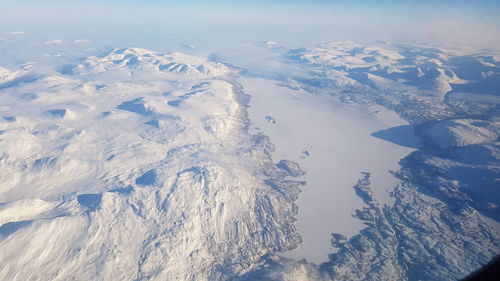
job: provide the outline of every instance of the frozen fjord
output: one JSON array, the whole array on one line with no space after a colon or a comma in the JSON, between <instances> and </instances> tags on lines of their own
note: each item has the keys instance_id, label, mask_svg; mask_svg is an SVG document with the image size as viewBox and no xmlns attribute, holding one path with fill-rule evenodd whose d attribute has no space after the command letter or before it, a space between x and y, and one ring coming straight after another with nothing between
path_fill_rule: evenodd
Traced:
<instances>
[{"instance_id":1,"label":"frozen fjord","mask_svg":"<svg viewBox=\"0 0 500 281\"><path fill-rule=\"evenodd\" d=\"M284 255L298 260L304 258L311 262L319 264L326 261L329 254L335 251L331 246L331 233L340 233L348 237L354 235L363 227L360 221L352 216L353 212L362 206L361 201L352 188L356 183L362 172L370 172L372 176L372 186L378 200L382 202L390 201L388 194L398 180L388 171L399 169L398 161L416 149L402 146L371 136L374 132L407 124L404 120L399 119L396 114L380 107L374 106L351 105L340 103L337 98L313 94L280 86L278 81L255 78L241 78L237 81L242 84L243 88L251 97L248 110L250 118L254 124L252 128L255 132L267 135L275 146L273 157L274 163L287 159L299 163L306 174L300 178L308 183L300 196L297 226L304 243L297 249ZM418 146L418 138L408 130L406 138L413 138L413 143Z\"/></svg>"}]
</instances>

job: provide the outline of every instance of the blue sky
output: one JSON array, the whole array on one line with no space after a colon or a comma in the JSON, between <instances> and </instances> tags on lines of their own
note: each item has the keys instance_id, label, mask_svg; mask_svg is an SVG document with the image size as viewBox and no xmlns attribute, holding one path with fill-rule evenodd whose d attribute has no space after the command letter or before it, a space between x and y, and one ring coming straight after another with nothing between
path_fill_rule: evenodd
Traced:
<instances>
[{"instance_id":1,"label":"blue sky","mask_svg":"<svg viewBox=\"0 0 500 281\"><path fill-rule=\"evenodd\" d=\"M451 12L460 13L466 16L497 16L500 11L500 1L496 0L383 0L310 0L306 1L302 0L273 0L275 1L255 0L251 1L245 0L213 0L209 1L203 0L110 0L73 0L69 1L63 0L2 0L2 5L7 8L4 10L4 14L8 12L11 16L21 16L23 13L23 9L35 8L42 14L50 10L59 9L57 10L65 9L70 10L76 7L84 7L106 9L123 9L128 7L143 8L174 8L197 9L210 7L217 8L230 8L234 9L249 8L261 9L272 8L278 8L287 10L298 9L338 9L347 10L352 12L359 11L376 11L388 13L395 13L403 11L445 13Z\"/></svg>"},{"instance_id":2,"label":"blue sky","mask_svg":"<svg viewBox=\"0 0 500 281\"><path fill-rule=\"evenodd\" d=\"M137 9L141 12L147 11L175 9L179 11L202 12L214 14L218 12L231 10L233 14L252 12L256 14L264 14L268 17L279 16L285 14L291 14L303 11L340 11L344 13L357 14L369 13L389 17L397 18L402 16L406 17L410 14L415 15L431 15L444 18L460 18L482 20L486 19L492 21L498 18L500 11L500 1L496 0L379 0L284 0L267 1L263 0L214 0L210 1L196 0L91 0L2 0L3 9L0 10L0 15L9 19L21 18L25 20L51 17L53 21L58 17L62 18L68 14L73 16L83 14L79 11L93 12L97 15L108 12L111 16L118 11L133 12L128 9ZM275 15L265 13L277 11Z\"/></svg>"},{"instance_id":3,"label":"blue sky","mask_svg":"<svg viewBox=\"0 0 500 281\"><path fill-rule=\"evenodd\" d=\"M165 0L3 0L0 12L0 33L22 30L41 41L47 38L87 38L109 44L160 45L185 43L208 48L233 42L245 43L269 40L279 41L288 45L299 46L315 41L343 40L366 41L394 41L424 43L447 46L461 46L476 44L485 47L496 45L500 36L500 0L443 0L437 1L417 0L311 0L307 1L291 0L262 1L224 0L207 1L195 0L174 1Z\"/></svg>"},{"instance_id":4,"label":"blue sky","mask_svg":"<svg viewBox=\"0 0 500 281\"><path fill-rule=\"evenodd\" d=\"M126 5L149 6L167 5L186 6L192 6L201 5L205 6L212 5L249 6L322 6L354 8L382 8L386 9L415 8L415 7L429 9L434 9L435 7L453 9L487 10L500 8L500 1L496 0L393 0L310 0L275 0L271 1L267 0L213 0L209 1L205 0L185 0L181 1L177 0L74 0L70 1L58 0L3 0L2 4L10 4L11 6L22 5L54 6L68 4L71 6L77 3L93 5Z\"/></svg>"}]
</instances>

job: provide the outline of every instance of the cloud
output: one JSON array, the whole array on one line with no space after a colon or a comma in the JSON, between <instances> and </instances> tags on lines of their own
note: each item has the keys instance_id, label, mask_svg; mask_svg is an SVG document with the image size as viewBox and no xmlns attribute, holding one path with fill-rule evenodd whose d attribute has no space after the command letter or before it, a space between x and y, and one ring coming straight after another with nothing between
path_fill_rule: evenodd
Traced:
<instances>
[{"instance_id":1,"label":"cloud","mask_svg":"<svg viewBox=\"0 0 500 281\"><path fill-rule=\"evenodd\" d=\"M263 44L267 47L274 47L278 46L278 43L274 41L268 41Z\"/></svg>"},{"instance_id":2,"label":"cloud","mask_svg":"<svg viewBox=\"0 0 500 281\"><path fill-rule=\"evenodd\" d=\"M74 42L72 43L79 44L83 44L91 42L89 41L91 40L83 39L77 39L72 41Z\"/></svg>"},{"instance_id":3,"label":"cloud","mask_svg":"<svg viewBox=\"0 0 500 281\"><path fill-rule=\"evenodd\" d=\"M50 40L45 42L45 44L50 45L56 45L64 43L61 41L63 40L56 39L54 40Z\"/></svg>"},{"instance_id":4,"label":"cloud","mask_svg":"<svg viewBox=\"0 0 500 281\"><path fill-rule=\"evenodd\" d=\"M13 31L9 33L12 35L23 35L26 33L22 31Z\"/></svg>"}]
</instances>

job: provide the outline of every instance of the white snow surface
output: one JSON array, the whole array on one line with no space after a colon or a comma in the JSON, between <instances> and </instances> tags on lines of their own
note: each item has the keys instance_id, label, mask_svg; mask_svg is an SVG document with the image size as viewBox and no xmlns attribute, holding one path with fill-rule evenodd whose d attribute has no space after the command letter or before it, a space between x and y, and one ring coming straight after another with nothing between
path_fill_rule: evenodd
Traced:
<instances>
[{"instance_id":1,"label":"white snow surface","mask_svg":"<svg viewBox=\"0 0 500 281\"><path fill-rule=\"evenodd\" d=\"M495 219L498 204L493 187L498 173L498 103L492 103L498 73L495 59L482 56L453 57L451 53L432 49L365 46L349 42L324 43L316 48L291 50L271 44L266 50L283 54L279 63L271 56L245 58L247 64L284 72L280 87L270 80L255 79L243 85L260 105L247 110L248 98L235 80L238 70L206 58L177 53L163 54L139 48L116 49L103 55L88 57L71 66L52 70L53 66L24 64L17 70L0 68L0 244L0 280L227 280L233 276L286 275L271 280L292 280L325 274L338 278L382 280L388 276L403 280L457 279L487 263L499 249L498 228L492 229L475 211ZM299 232L304 235L304 245L289 255L320 262L328 252L330 261L319 266L270 255L294 250L302 241ZM398 114L413 124L423 124L424 147L403 135L413 128L400 120ZM414 183L422 183L436 192L436 202L422 201ZM367 227L360 231L350 216L361 198L366 205L354 213ZM307 174L290 161L284 169L274 163L284 159L298 162ZM67 60L65 53L46 54L47 60ZM387 170L398 170L404 182L395 182ZM264 134L251 134L249 116ZM429 141L444 149L437 155L427 147ZM310 241L317 242L311 257L299 252L310 249ZM356 198L351 190L362 171L367 172L355 187ZM400 185L388 199L387 192L396 183ZM416 152L397 164L397 160L417 148ZM308 184L296 205L304 183L296 180L306 180ZM312 210L324 210L319 221ZM282 264L295 264L289 274ZM301 68L296 77L286 71ZM385 205L385 200L396 200L393 205ZM459 205L459 213L448 208ZM329 245L340 249L335 255ZM487 187L484 193L475 185ZM474 200L477 194L487 200Z\"/></svg>"},{"instance_id":2,"label":"white snow surface","mask_svg":"<svg viewBox=\"0 0 500 281\"><path fill-rule=\"evenodd\" d=\"M457 120L447 120L437 123L432 124L423 130L424 135L431 139L434 144L442 148L458 147L479 144L493 142L500 136L500 122L496 121L490 122L481 120L467 119L461 119Z\"/></svg>"},{"instance_id":3,"label":"white snow surface","mask_svg":"<svg viewBox=\"0 0 500 281\"><path fill-rule=\"evenodd\" d=\"M21 72L19 71L12 71L7 69L0 66L0 85L11 81L15 79L21 75Z\"/></svg>"},{"instance_id":4,"label":"white snow surface","mask_svg":"<svg viewBox=\"0 0 500 281\"><path fill-rule=\"evenodd\" d=\"M303 59L307 60L313 63L320 64L325 64L331 66L348 66L349 68L379 66L389 66L394 65L396 61L405 57L394 51L375 46L365 46L357 44L351 41L343 41L341 42L333 42L325 43L318 47L312 48L310 52L303 55Z\"/></svg>"},{"instance_id":5,"label":"white snow surface","mask_svg":"<svg viewBox=\"0 0 500 281\"><path fill-rule=\"evenodd\" d=\"M139 48L127 48L125 49L116 49L106 56L100 57L89 57L81 64L76 67L73 71L78 74L90 74L101 73L111 71L118 72L131 76L138 73L147 74L152 72L157 74L163 74L164 78L168 74L190 74L189 78L214 77L227 76L230 72L227 66L220 63L210 61L205 58L192 56L177 52L171 53L166 55Z\"/></svg>"},{"instance_id":6,"label":"white snow surface","mask_svg":"<svg viewBox=\"0 0 500 281\"><path fill-rule=\"evenodd\" d=\"M294 228L292 213L293 202L263 182L266 178L260 171L264 165L272 165L265 149L266 143L259 144L248 134L244 103L240 101L241 95L229 80L230 69L224 65L179 53L164 55L141 49L115 50L103 57L90 57L75 67L75 74L43 76L29 83L22 83L3 89L0 98L0 247L0 280L220 280L250 270L253 262L265 253L291 249L301 241ZM12 77L13 73L1 68L3 77Z\"/></svg>"},{"instance_id":7,"label":"white snow surface","mask_svg":"<svg viewBox=\"0 0 500 281\"><path fill-rule=\"evenodd\" d=\"M415 55L411 58L407 57L393 48L384 45L380 46L375 45L367 46L348 41L323 43L316 47L309 49L298 49L291 52L291 56L301 61L314 66L332 83L338 88L369 86L378 90L392 90L406 92L417 95L435 96L440 102L444 97L451 89L451 83L461 84L466 82L457 76L452 69L444 67L444 63L450 58L442 52L427 54Z\"/></svg>"},{"instance_id":8,"label":"white snow surface","mask_svg":"<svg viewBox=\"0 0 500 281\"><path fill-rule=\"evenodd\" d=\"M376 131L408 124L393 112L375 106L371 107L353 104L349 105L340 103L337 98L312 94L301 90L295 90L277 85L275 81L263 79L242 78L237 81L242 84L245 92L251 95L249 115L258 131L268 135L276 148L272 159L277 162L286 158L298 162L307 173L299 179L305 180L307 184L298 202L299 208L297 227L304 241L298 248L284 255L298 260L305 258L310 262L319 264L328 260L328 255L336 250L331 247L331 233L340 233L348 237L355 235L363 228L362 223L351 215L362 206L362 202L352 188L363 171L372 173L375 196L379 202L391 204L389 193L399 181L389 172L399 170L398 161L416 149L404 147L370 136ZM417 137L408 131L409 138L413 138L416 143L420 142Z\"/></svg>"}]
</instances>

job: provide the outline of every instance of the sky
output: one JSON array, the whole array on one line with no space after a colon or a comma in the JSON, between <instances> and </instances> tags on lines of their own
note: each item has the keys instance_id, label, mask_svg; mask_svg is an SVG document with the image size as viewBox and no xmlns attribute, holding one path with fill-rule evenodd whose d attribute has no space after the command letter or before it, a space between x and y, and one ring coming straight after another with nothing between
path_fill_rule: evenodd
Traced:
<instances>
[{"instance_id":1,"label":"sky","mask_svg":"<svg viewBox=\"0 0 500 281\"><path fill-rule=\"evenodd\" d=\"M288 48L307 47L322 41L352 40L361 43L385 42L422 45L452 49L465 49L471 52L500 48L500 1L486 0L467 1L463 0L443 0L439 1L421 0L375 0L313 0L305 1L293 0L257 1L229 0L203 1L199 0L172 1L168 0L75 0L70 1L54 0L3 0L0 12L0 38L4 43L0 50L13 49L4 42L9 42L22 48L15 54L34 54L38 50L49 48L45 42L59 40L64 43L82 39L89 40L88 49L135 46L161 51L173 51L178 50L204 55L214 53L224 53L238 56L243 49L252 47L266 41L275 41ZM59 46L53 44L50 48L55 52ZM11 32L25 32L22 36ZM4 51L4 56L10 55Z\"/></svg>"}]
</instances>

